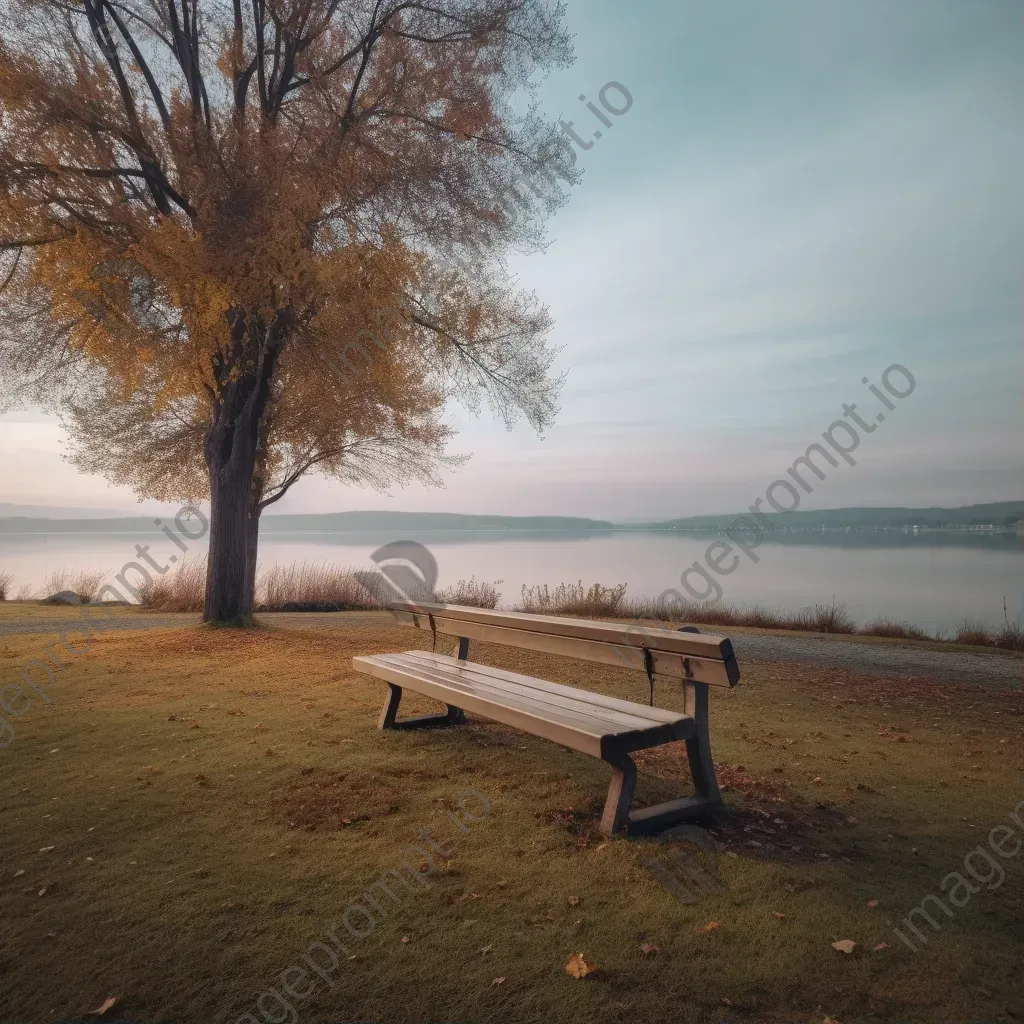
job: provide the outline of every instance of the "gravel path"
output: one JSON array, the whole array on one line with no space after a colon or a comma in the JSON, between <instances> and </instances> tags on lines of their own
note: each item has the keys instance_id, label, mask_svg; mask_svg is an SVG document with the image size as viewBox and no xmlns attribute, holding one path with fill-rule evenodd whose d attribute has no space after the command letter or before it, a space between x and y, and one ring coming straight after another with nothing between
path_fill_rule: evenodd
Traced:
<instances>
[{"instance_id":1,"label":"gravel path","mask_svg":"<svg viewBox=\"0 0 1024 1024\"><path fill-rule=\"evenodd\" d=\"M1024 660L996 652L984 653L932 650L911 645L863 642L853 640L743 633L733 635L732 641L741 665L745 659L768 661L802 661L826 667L842 668L873 675L926 677L945 682L982 686L1004 690L1021 690L1024 682ZM378 624L387 621L386 613L274 613L259 616L268 623L283 629L304 629ZM95 631L175 628L199 623L199 616L191 614L155 615L125 614L109 619L99 615L92 619ZM0 621L0 635L39 633L52 635L63 630L81 630L82 620L76 612L69 612L68 618L35 616Z\"/></svg>"},{"instance_id":2,"label":"gravel path","mask_svg":"<svg viewBox=\"0 0 1024 1024\"><path fill-rule=\"evenodd\" d=\"M1002 654L931 650L910 645L890 644L772 635L742 634L731 637L741 667L745 659L772 661L790 660L808 662L827 667L843 668L872 675L926 677L945 682L985 686L995 689L1021 689L1024 678L1024 660Z\"/></svg>"}]
</instances>

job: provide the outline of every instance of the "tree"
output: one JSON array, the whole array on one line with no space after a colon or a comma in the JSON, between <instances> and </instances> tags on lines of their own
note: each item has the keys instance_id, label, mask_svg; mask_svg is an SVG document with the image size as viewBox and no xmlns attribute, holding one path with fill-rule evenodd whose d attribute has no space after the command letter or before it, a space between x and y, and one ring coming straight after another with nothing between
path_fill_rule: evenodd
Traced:
<instances>
[{"instance_id":1,"label":"tree","mask_svg":"<svg viewBox=\"0 0 1024 1024\"><path fill-rule=\"evenodd\" d=\"M483 397L508 424L522 413L538 431L553 422L557 392L548 310L508 279L505 254L542 245L544 215L559 206L576 174L571 146L528 102L533 75L571 57L560 4L534 0L0 0L0 250L3 254L0 358L21 395L63 404L76 437L79 462L157 496L208 494L212 506L205 618L229 620L251 611L259 512L308 470L366 478L382 473L432 477L449 436L440 414L452 396L477 409ZM343 356L376 329L359 373Z\"/></svg>"}]
</instances>

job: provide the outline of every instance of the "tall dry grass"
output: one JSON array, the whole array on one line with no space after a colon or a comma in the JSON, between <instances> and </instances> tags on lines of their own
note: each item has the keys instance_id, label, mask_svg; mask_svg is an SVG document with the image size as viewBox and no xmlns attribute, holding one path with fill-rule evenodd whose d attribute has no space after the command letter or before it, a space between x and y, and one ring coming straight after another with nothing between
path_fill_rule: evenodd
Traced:
<instances>
[{"instance_id":1,"label":"tall dry grass","mask_svg":"<svg viewBox=\"0 0 1024 1024\"><path fill-rule=\"evenodd\" d=\"M934 638L924 630L917 626L888 617L878 617L857 631L863 634L880 637L899 639L930 640Z\"/></svg>"},{"instance_id":2,"label":"tall dry grass","mask_svg":"<svg viewBox=\"0 0 1024 1024\"><path fill-rule=\"evenodd\" d=\"M626 583L607 587L596 583L587 588L579 580L576 584L560 583L552 590L546 584L529 588L524 584L521 591L521 602L512 610L534 614L556 614L590 616L619 616L624 614Z\"/></svg>"},{"instance_id":3,"label":"tall dry grass","mask_svg":"<svg viewBox=\"0 0 1024 1024\"><path fill-rule=\"evenodd\" d=\"M144 609L163 612L198 612L203 610L205 593L206 569L206 558L202 557L192 561L185 560L171 573L156 577L150 585L142 590L140 604Z\"/></svg>"},{"instance_id":4,"label":"tall dry grass","mask_svg":"<svg viewBox=\"0 0 1024 1024\"><path fill-rule=\"evenodd\" d=\"M43 593L49 597L64 591L70 591L76 594L83 603L89 603L95 600L108 574L104 571L92 571L86 570L74 572L66 567L53 571L43 580Z\"/></svg>"},{"instance_id":5,"label":"tall dry grass","mask_svg":"<svg viewBox=\"0 0 1024 1024\"><path fill-rule=\"evenodd\" d=\"M710 604L698 601L627 598L625 584L607 586L596 583L588 586L581 582L522 587L520 602L511 609L525 613L654 620L675 625L732 626L838 634L851 634L913 640L935 640L1024 651L1024 634L1019 623L1008 620L999 630L969 618L960 622L952 638L941 633L931 634L915 625L882 616L859 628L837 598L792 612L758 605L745 607L725 602ZM256 611L332 611L384 609L395 597L385 578L376 573L365 573L361 582L354 568L306 562L274 567L258 575ZM174 572L155 579L140 601L144 609L166 612L201 612L204 605L206 558L184 563ZM498 608L501 596L496 587L504 581L477 581L475 576L434 593L433 600L443 603L485 608ZM66 572L49 577L48 588L59 582L62 589L75 589L87 573L73 577ZM92 592L98 589L103 576L88 579ZM0 588L6 578L0 574Z\"/></svg>"},{"instance_id":6,"label":"tall dry grass","mask_svg":"<svg viewBox=\"0 0 1024 1024\"><path fill-rule=\"evenodd\" d=\"M456 584L436 592L434 596L436 601L440 603L482 608L493 609L497 607L500 601L501 595L496 588L504 580L497 580L492 583L477 581L474 576L467 580L461 580Z\"/></svg>"},{"instance_id":7,"label":"tall dry grass","mask_svg":"<svg viewBox=\"0 0 1024 1024\"><path fill-rule=\"evenodd\" d=\"M968 645L989 646L994 645L995 637L995 631L982 621L966 617L958 621L953 638L953 642Z\"/></svg>"},{"instance_id":8,"label":"tall dry grass","mask_svg":"<svg viewBox=\"0 0 1024 1024\"><path fill-rule=\"evenodd\" d=\"M724 602L711 604L703 602L682 600L656 600L637 598L624 603L624 613L639 618L659 619L666 622L691 623L719 626L744 626L758 628L835 633L856 633L856 625L845 609L845 605L834 598L829 604L819 604L793 612L759 606L743 607Z\"/></svg>"},{"instance_id":9,"label":"tall dry grass","mask_svg":"<svg viewBox=\"0 0 1024 1024\"><path fill-rule=\"evenodd\" d=\"M382 578L379 592L375 593L372 582L366 585L359 582L353 569L320 563L302 562L283 566L276 565L258 576L256 587L256 610L265 612L276 611L320 611L371 610L383 608L388 596L386 582ZM205 557L184 562L173 572L157 578L142 592L141 606L147 610L163 612L202 612L204 605L207 564Z\"/></svg>"},{"instance_id":10,"label":"tall dry grass","mask_svg":"<svg viewBox=\"0 0 1024 1024\"><path fill-rule=\"evenodd\" d=\"M0 572L0 601L8 600L8 593L11 589L15 578L13 574L6 572Z\"/></svg>"},{"instance_id":11,"label":"tall dry grass","mask_svg":"<svg viewBox=\"0 0 1024 1024\"><path fill-rule=\"evenodd\" d=\"M376 574L367 574L366 585L358 579L354 568L304 562L284 566L276 565L259 576L257 582L257 611L306 611L376 610L384 607L389 597L389 589L383 577L379 577L379 586L375 586Z\"/></svg>"}]
</instances>

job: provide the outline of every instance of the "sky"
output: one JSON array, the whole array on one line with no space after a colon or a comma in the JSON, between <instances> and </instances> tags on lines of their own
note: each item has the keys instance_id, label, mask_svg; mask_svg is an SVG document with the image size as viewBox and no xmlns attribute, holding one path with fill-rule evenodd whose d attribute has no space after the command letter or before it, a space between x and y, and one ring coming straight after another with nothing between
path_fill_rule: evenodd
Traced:
<instances>
[{"instance_id":1,"label":"sky","mask_svg":"<svg viewBox=\"0 0 1024 1024\"><path fill-rule=\"evenodd\" d=\"M384 494L315 477L301 481L274 511L321 512L376 508L504 514L567 514L627 521L746 509L853 403L874 431L862 431L858 451L802 496L804 509L861 505L957 505L1024 497L1022 334L1024 255L1024 60L1024 8L1015 0L737 0L647 0L642 4L569 0L567 18L575 37L576 62L539 85L543 109L594 143L578 157L584 178L549 224L546 252L512 257L511 268L553 311L559 370L567 372L557 424L540 438L523 422L508 430L485 408L477 417L454 405L447 415L458 431L452 450L473 455L439 490L410 485ZM159 511L166 508L62 462L63 434L55 418L32 409L0 418L0 502ZM633 106L605 128L585 107L609 81L626 86ZM895 363L912 373L914 390L888 410L868 389ZM888 377L897 391L907 389L900 371Z\"/></svg>"}]
</instances>

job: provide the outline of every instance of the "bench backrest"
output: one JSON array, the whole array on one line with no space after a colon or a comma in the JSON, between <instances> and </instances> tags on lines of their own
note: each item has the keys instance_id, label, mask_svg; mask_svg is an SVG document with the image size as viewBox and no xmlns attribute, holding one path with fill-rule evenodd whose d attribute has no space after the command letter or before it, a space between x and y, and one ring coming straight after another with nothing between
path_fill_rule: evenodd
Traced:
<instances>
[{"instance_id":1,"label":"bench backrest","mask_svg":"<svg viewBox=\"0 0 1024 1024\"><path fill-rule=\"evenodd\" d=\"M395 603L391 607L398 620L432 632L520 648L645 671L663 679L732 687L739 681L739 671L730 640L724 637L575 618L510 612L461 606L409 601Z\"/></svg>"}]
</instances>

